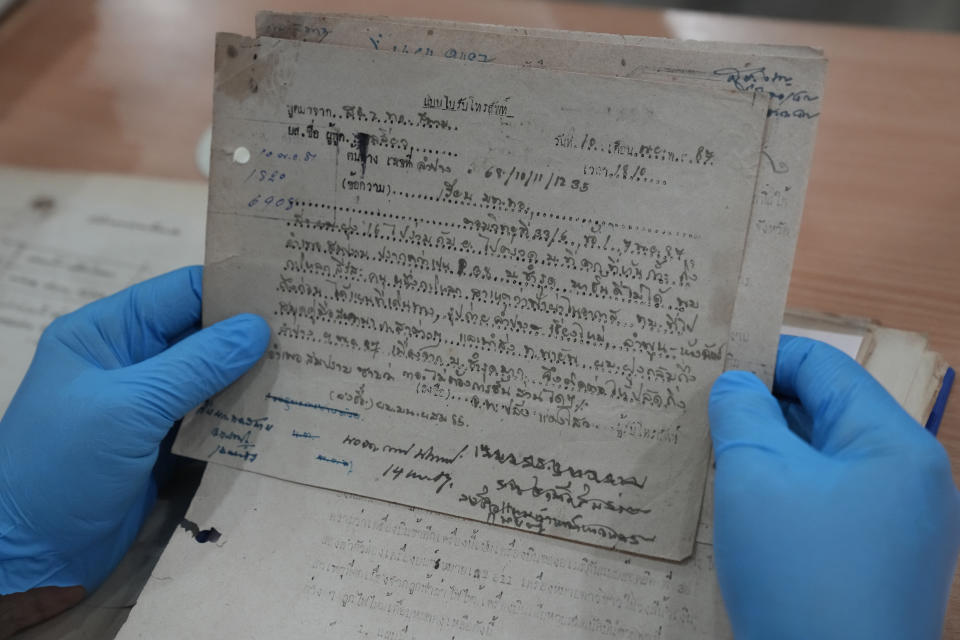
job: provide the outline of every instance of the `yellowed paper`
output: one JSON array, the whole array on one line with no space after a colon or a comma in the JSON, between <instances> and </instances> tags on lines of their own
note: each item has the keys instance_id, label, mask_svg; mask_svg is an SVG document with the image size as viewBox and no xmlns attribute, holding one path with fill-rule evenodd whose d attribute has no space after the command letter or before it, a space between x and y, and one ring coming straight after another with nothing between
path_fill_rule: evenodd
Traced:
<instances>
[{"instance_id":1,"label":"yellowed paper","mask_svg":"<svg viewBox=\"0 0 960 640\"><path fill-rule=\"evenodd\" d=\"M810 48L713 42L680 41L668 39L426 20L331 14L290 14L262 12L257 17L257 34L389 51L423 57L446 57L484 64L503 64L638 78L650 78L709 86L722 85L748 94L755 93L770 97L770 124L764 136L763 159L754 195L754 209L737 296L727 360L728 367L751 370L771 385L781 317L776 313L756 313L757 308L782 310L785 302L821 103L825 62L819 51Z\"/></svg>"},{"instance_id":2,"label":"yellowed paper","mask_svg":"<svg viewBox=\"0 0 960 640\"><path fill-rule=\"evenodd\" d=\"M755 191L754 206L732 321L726 367L750 370L771 386L780 325L777 313L755 313L755 309L782 309L785 301L820 108L825 62L820 52L812 48L694 41L491 25L477 25L445 21L332 14L284 14L264 11L257 15L257 34L389 51L416 56L458 58L482 64L508 64L640 78L653 77L679 82L710 85L722 82L744 92L771 96L770 124L765 133L762 165ZM712 538L712 473L706 485L698 541L709 542Z\"/></svg>"},{"instance_id":3,"label":"yellowed paper","mask_svg":"<svg viewBox=\"0 0 960 640\"><path fill-rule=\"evenodd\" d=\"M186 518L204 530L214 527L223 534L216 544L199 544L188 531L176 531L118 638L247 637L299 638L303 637L376 638L433 640L623 638L642 640L724 640L732 637L713 572L712 547L698 543L693 556L682 564L656 561L371 500L348 496L210 464Z\"/></svg>"},{"instance_id":4,"label":"yellowed paper","mask_svg":"<svg viewBox=\"0 0 960 640\"><path fill-rule=\"evenodd\" d=\"M670 84L411 57L274 39L221 36L219 44L205 286L205 322L250 309L272 319L275 337L264 362L241 382L198 410L180 432L177 452L258 472L604 546L680 560L691 552L708 451L705 405L709 386L722 367L767 110L765 98Z\"/></svg>"}]
</instances>

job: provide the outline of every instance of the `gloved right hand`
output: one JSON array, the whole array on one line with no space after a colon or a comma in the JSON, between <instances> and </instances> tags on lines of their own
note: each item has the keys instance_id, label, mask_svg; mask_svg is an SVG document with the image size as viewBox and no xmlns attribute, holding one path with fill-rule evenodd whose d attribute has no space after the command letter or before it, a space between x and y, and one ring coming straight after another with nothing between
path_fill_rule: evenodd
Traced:
<instances>
[{"instance_id":1,"label":"gloved right hand","mask_svg":"<svg viewBox=\"0 0 960 640\"><path fill-rule=\"evenodd\" d=\"M780 344L774 387L780 403L752 373L727 371L715 382L710 399L710 421L716 459L714 544L718 579L737 640L939 639L960 542L960 499L944 449L854 360L828 345L803 338L783 337Z\"/></svg>"}]
</instances>

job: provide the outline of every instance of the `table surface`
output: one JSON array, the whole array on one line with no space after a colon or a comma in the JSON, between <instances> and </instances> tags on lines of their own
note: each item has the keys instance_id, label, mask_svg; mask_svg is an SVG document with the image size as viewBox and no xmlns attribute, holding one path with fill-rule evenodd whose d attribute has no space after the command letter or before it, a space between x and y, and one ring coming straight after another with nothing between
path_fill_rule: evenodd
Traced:
<instances>
[{"instance_id":1,"label":"table surface","mask_svg":"<svg viewBox=\"0 0 960 640\"><path fill-rule=\"evenodd\" d=\"M829 59L826 92L788 301L788 306L871 318L884 325L928 334L931 346L955 365L960 365L960 106L960 35L734 17L712 14L519 0L416 0L404 3L387 0L252 1L248 0L30 0L0 24L0 164L199 179L194 163L194 145L211 120L213 35L218 30L252 34L255 11L263 8L404 15L494 23L695 39L809 45L822 48ZM953 398L939 435L952 458L955 478L960 480L960 400ZM948 612L945 637L960 637L960 581L957 577Z\"/></svg>"}]
</instances>

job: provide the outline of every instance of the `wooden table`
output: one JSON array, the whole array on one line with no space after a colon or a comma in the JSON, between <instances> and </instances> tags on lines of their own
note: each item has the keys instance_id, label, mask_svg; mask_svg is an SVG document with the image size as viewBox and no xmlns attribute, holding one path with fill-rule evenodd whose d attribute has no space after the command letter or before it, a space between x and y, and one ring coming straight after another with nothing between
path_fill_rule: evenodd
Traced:
<instances>
[{"instance_id":1,"label":"wooden table","mask_svg":"<svg viewBox=\"0 0 960 640\"><path fill-rule=\"evenodd\" d=\"M960 365L960 35L913 32L620 7L509 0L416 0L406 3L377 0L254 1L248 0L30 0L0 26L0 164L154 175L179 178L200 178L193 161L196 142L211 120L213 33L218 30L251 33L257 8L397 14L509 24L698 39L811 45L824 49L830 60L826 93L788 303L792 307L869 317L889 326L926 333L932 345L954 365ZM939 436L950 453L956 479L960 482L960 400L953 398ZM960 581L955 581L944 637L960 637Z\"/></svg>"}]
</instances>

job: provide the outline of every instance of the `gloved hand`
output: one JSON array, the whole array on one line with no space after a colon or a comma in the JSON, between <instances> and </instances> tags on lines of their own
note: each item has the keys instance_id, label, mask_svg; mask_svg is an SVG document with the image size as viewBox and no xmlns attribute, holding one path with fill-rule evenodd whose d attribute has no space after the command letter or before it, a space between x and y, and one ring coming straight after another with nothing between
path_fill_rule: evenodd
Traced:
<instances>
[{"instance_id":1,"label":"gloved hand","mask_svg":"<svg viewBox=\"0 0 960 640\"><path fill-rule=\"evenodd\" d=\"M773 387L780 404L754 375L744 372L725 372L713 386L709 414L716 459L714 545L718 579L737 640L939 639L960 542L960 500L945 450L855 361L828 345L807 339L784 337L781 341Z\"/></svg>"},{"instance_id":2,"label":"gloved hand","mask_svg":"<svg viewBox=\"0 0 960 640\"><path fill-rule=\"evenodd\" d=\"M0 595L38 587L82 585L89 592L103 581L127 550L155 499L156 487L151 474L161 441L177 419L244 373L263 353L270 335L268 325L256 315L238 315L199 332L201 267L188 267L151 279L57 319L43 333L31 366L0 424Z\"/></svg>"}]
</instances>

